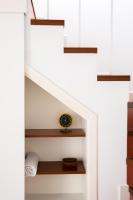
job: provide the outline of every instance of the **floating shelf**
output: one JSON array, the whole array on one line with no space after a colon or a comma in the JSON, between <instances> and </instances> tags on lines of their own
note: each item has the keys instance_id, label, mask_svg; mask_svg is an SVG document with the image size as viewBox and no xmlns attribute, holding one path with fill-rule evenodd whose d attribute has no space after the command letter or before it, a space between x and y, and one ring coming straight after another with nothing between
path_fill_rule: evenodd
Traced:
<instances>
[{"instance_id":1,"label":"floating shelf","mask_svg":"<svg viewBox=\"0 0 133 200\"><path fill-rule=\"evenodd\" d=\"M52 137L85 137L85 132L81 129L72 129L72 131L67 133L64 133L59 130L61 129L26 129L25 132L25 137L28 138L43 138L47 137L45 138Z\"/></svg>"},{"instance_id":2,"label":"floating shelf","mask_svg":"<svg viewBox=\"0 0 133 200\"><path fill-rule=\"evenodd\" d=\"M130 81L130 76L128 75L97 75L97 81Z\"/></svg>"},{"instance_id":3,"label":"floating shelf","mask_svg":"<svg viewBox=\"0 0 133 200\"><path fill-rule=\"evenodd\" d=\"M49 20L45 19L47 20L41 19L31 19L31 25L43 25L56 26L64 26L65 22L64 20L56 20L52 19L54 20L50 19Z\"/></svg>"},{"instance_id":4,"label":"floating shelf","mask_svg":"<svg viewBox=\"0 0 133 200\"><path fill-rule=\"evenodd\" d=\"M62 165L62 161L50 161L46 162L39 162L38 167L37 175L46 175L50 174L48 175L52 174L50 175L63 174L85 174L85 169L82 161L80 161L79 160L78 165L76 170L64 170Z\"/></svg>"},{"instance_id":5,"label":"floating shelf","mask_svg":"<svg viewBox=\"0 0 133 200\"><path fill-rule=\"evenodd\" d=\"M64 53L97 53L97 48L93 47L65 47L64 49Z\"/></svg>"}]
</instances>

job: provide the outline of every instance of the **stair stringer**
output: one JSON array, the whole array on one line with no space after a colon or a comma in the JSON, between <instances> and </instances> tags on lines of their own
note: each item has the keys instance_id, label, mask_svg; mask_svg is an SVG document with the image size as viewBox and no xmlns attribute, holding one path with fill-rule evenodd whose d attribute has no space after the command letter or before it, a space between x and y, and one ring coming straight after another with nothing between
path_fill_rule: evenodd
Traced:
<instances>
[{"instance_id":1,"label":"stair stringer","mask_svg":"<svg viewBox=\"0 0 133 200\"><path fill-rule=\"evenodd\" d=\"M97 124L97 117L96 113L89 109L61 88L45 76L41 74L36 70L32 67L26 66L25 69L25 75L43 89L67 106L76 113L86 120L86 164L85 162L86 168L86 191L87 191L86 195L85 200L96 200L98 199L97 195L98 191L98 166L97 162L98 158L98 145Z\"/></svg>"},{"instance_id":2,"label":"stair stringer","mask_svg":"<svg viewBox=\"0 0 133 200\"><path fill-rule=\"evenodd\" d=\"M87 107L80 103L73 97L65 91L58 86L53 82L45 76L39 73L38 71L31 67L26 67L26 76L38 85L49 93L63 103L71 109L76 113L80 115L82 117L87 120L91 115L95 115L95 113L94 112L89 110Z\"/></svg>"}]
</instances>

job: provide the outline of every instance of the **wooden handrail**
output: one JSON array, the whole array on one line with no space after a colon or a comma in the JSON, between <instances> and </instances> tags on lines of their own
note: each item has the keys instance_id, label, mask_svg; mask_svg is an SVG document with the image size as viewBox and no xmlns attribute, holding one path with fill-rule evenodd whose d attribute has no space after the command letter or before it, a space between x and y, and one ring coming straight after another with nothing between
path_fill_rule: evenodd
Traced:
<instances>
[{"instance_id":1,"label":"wooden handrail","mask_svg":"<svg viewBox=\"0 0 133 200\"><path fill-rule=\"evenodd\" d=\"M33 12L35 19L37 19L36 16L35 9L34 5L33 0L31 0L31 3Z\"/></svg>"}]
</instances>

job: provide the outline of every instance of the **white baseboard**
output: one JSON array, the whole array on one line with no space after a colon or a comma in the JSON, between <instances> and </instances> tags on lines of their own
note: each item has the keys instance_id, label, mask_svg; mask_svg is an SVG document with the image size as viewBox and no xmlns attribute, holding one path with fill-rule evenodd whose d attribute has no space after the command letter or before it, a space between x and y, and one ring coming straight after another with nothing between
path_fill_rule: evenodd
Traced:
<instances>
[{"instance_id":1,"label":"white baseboard","mask_svg":"<svg viewBox=\"0 0 133 200\"><path fill-rule=\"evenodd\" d=\"M117 199L122 200L130 200L129 188L128 185L122 185L124 186L120 186L119 191L119 198Z\"/></svg>"}]
</instances>

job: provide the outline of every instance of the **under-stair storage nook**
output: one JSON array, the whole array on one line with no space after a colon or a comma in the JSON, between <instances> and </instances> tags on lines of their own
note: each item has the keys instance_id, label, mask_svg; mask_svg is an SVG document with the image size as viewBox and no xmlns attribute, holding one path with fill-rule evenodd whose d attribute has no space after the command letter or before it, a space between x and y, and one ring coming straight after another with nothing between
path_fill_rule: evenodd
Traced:
<instances>
[{"instance_id":1,"label":"under-stair storage nook","mask_svg":"<svg viewBox=\"0 0 133 200\"><path fill-rule=\"evenodd\" d=\"M26 128L25 135L26 141L25 143L26 153L30 152L34 152L38 155L39 159L37 173L35 177L26 177L25 180L26 200L86 200L86 134L86 120L81 117L37 85L27 78L26 79L26 97L25 101L26 117ZM66 133L59 131L62 129L58 121L59 117L63 113L68 113L72 116L73 120L72 126L69 128L73 131ZM78 159L77 166L76 170L72 169L64 169L62 165L62 158L73 157Z\"/></svg>"}]
</instances>

